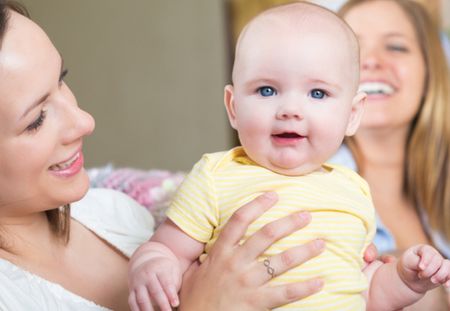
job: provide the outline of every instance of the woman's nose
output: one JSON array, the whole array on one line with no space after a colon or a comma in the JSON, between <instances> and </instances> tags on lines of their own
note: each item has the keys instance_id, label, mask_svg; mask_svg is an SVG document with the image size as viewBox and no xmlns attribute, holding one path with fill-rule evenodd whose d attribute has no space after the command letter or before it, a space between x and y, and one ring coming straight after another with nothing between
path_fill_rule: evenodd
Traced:
<instances>
[{"instance_id":1,"label":"woman's nose","mask_svg":"<svg viewBox=\"0 0 450 311\"><path fill-rule=\"evenodd\" d=\"M361 49L361 70L373 70L381 68L383 64L383 57L379 51L376 50L378 49L373 48L369 49L365 48L367 49Z\"/></svg>"},{"instance_id":2,"label":"woman's nose","mask_svg":"<svg viewBox=\"0 0 450 311\"><path fill-rule=\"evenodd\" d=\"M63 142L65 144L69 144L85 136L90 135L93 131L95 127L95 121L93 117L88 113L80 108L75 104L68 109L67 114L68 112L67 119L68 119L67 126L65 132Z\"/></svg>"}]
</instances>

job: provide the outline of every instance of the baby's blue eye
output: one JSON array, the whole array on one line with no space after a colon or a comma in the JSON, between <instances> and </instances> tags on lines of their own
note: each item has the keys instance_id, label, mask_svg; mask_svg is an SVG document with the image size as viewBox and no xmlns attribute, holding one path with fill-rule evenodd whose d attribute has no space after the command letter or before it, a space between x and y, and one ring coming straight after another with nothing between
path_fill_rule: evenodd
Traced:
<instances>
[{"instance_id":1,"label":"baby's blue eye","mask_svg":"<svg viewBox=\"0 0 450 311\"><path fill-rule=\"evenodd\" d=\"M317 99L323 99L326 95L326 94L323 90L317 89L313 89L310 94L311 94L311 97Z\"/></svg>"},{"instance_id":2,"label":"baby's blue eye","mask_svg":"<svg viewBox=\"0 0 450 311\"><path fill-rule=\"evenodd\" d=\"M276 91L271 87L266 86L258 88L258 91L260 95L265 97L270 96L276 95Z\"/></svg>"}]
</instances>

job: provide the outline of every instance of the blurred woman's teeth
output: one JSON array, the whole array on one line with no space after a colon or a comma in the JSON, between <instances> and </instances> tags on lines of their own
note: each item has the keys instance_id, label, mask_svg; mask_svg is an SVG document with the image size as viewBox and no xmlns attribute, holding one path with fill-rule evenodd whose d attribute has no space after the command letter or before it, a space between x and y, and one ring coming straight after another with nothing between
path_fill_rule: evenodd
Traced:
<instances>
[{"instance_id":1,"label":"blurred woman's teeth","mask_svg":"<svg viewBox=\"0 0 450 311\"><path fill-rule=\"evenodd\" d=\"M364 82L366 83L361 83L359 86L359 90L368 94L384 94L389 95L393 93L394 93L394 89L391 85L381 82Z\"/></svg>"}]
</instances>

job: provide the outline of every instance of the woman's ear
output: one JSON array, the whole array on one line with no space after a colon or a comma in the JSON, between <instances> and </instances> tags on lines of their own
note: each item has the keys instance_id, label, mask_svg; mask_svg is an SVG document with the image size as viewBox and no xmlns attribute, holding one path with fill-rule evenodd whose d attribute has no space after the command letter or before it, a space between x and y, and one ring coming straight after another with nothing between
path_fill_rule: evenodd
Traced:
<instances>
[{"instance_id":1,"label":"woman's ear","mask_svg":"<svg viewBox=\"0 0 450 311\"><path fill-rule=\"evenodd\" d=\"M352 101L352 105L351 112L348 123L346 131L346 136L351 136L355 134L358 128L363 114L367 96L367 94L363 92L358 92L355 96Z\"/></svg>"},{"instance_id":2,"label":"woman's ear","mask_svg":"<svg viewBox=\"0 0 450 311\"><path fill-rule=\"evenodd\" d=\"M224 102L227 113L229 120L230 123L233 128L236 129L236 117L235 110L234 93L234 89L232 85L226 85L224 89Z\"/></svg>"}]
</instances>

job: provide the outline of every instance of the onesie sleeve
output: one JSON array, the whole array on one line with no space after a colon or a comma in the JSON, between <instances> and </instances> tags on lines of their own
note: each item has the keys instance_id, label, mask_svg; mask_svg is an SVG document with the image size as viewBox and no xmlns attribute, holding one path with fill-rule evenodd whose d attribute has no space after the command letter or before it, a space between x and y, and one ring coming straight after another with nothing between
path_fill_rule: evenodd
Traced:
<instances>
[{"instance_id":1,"label":"onesie sleeve","mask_svg":"<svg viewBox=\"0 0 450 311\"><path fill-rule=\"evenodd\" d=\"M182 230L191 237L203 243L205 243L211 239L214 229L218 224L218 214L216 193L214 185L213 174L213 164L208 155L204 155L200 161L194 166L192 170L185 179L178 190L167 212L168 218L172 221Z\"/></svg>"}]
</instances>

